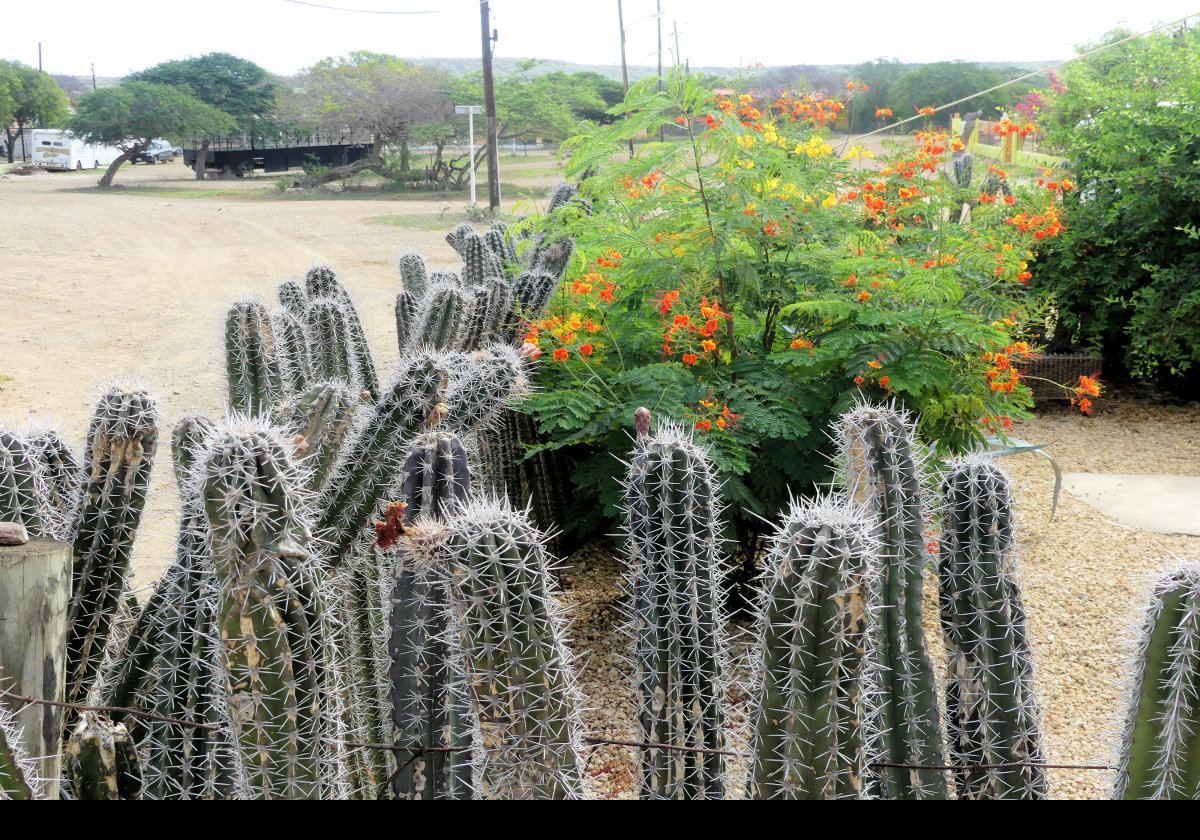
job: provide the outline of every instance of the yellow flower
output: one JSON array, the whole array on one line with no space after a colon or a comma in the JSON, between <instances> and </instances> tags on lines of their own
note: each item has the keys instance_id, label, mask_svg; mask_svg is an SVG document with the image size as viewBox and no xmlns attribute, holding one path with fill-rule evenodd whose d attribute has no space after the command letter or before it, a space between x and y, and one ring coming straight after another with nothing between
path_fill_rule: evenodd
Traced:
<instances>
[{"instance_id":1,"label":"yellow flower","mask_svg":"<svg viewBox=\"0 0 1200 840\"><path fill-rule=\"evenodd\" d=\"M739 135L737 138L738 145L744 150L751 150L755 144L755 137L748 135Z\"/></svg>"},{"instance_id":2,"label":"yellow flower","mask_svg":"<svg viewBox=\"0 0 1200 840\"><path fill-rule=\"evenodd\" d=\"M836 197L834 193L828 193L825 199L822 200L822 207L828 208L833 207L836 202Z\"/></svg>"},{"instance_id":3,"label":"yellow flower","mask_svg":"<svg viewBox=\"0 0 1200 840\"><path fill-rule=\"evenodd\" d=\"M763 131L763 141L769 143L776 143L778 136L775 130L769 128Z\"/></svg>"}]
</instances>

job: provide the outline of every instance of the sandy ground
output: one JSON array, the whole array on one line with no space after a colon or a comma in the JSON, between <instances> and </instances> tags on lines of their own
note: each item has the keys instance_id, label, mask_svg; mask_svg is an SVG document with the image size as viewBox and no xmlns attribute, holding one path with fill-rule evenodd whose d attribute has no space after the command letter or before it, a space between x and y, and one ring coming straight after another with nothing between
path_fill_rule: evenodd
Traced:
<instances>
[{"instance_id":1,"label":"sandy ground","mask_svg":"<svg viewBox=\"0 0 1200 840\"><path fill-rule=\"evenodd\" d=\"M249 292L269 297L281 279L300 276L318 262L333 265L355 298L380 371L388 371L397 357L393 309L399 281L395 261L403 250L418 249L435 268L456 269L461 261L442 238L454 222L437 231L368 223L373 216L463 211L467 200L458 196L395 200L369 198L317 200L279 197L273 177L239 181L194 182L191 171L179 164L123 166L114 181L140 194L90 190L100 173L46 173L0 179L0 372L12 378L0 384L0 422L20 426L33 422L56 426L73 442L81 446L98 383L117 376L138 376L158 395L166 430L185 411L220 412L224 395L222 327L228 304ZM153 582L172 554L176 505L167 448L161 448L155 470L146 524L136 544L137 585ZM557 180L552 156L512 161L513 170L539 170L521 182L548 188ZM239 194L192 198L171 194L197 188Z\"/></svg>"},{"instance_id":2,"label":"sandy ground","mask_svg":"<svg viewBox=\"0 0 1200 840\"><path fill-rule=\"evenodd\" d=\"M385 371L397 357L391 311L397 284L395 257L406 248L420 249L435 266L453 268L459 262L438 231L367 223L380 215L444 211L447 200L290 200L273 197L274 181L216 182L205 188L238 193L190 199L172 192L197 188L182 165L124 167L116 182L138 188L139 194L91 191L92 173L0 178L0 372L13 378L0 384L0 422L56 424L74 443L81 445L97 382L116 375L139 375L159 396L166 430L187 410L220 411L224 390L222 324L227 304L247 291L268 295L282 278L302 275L314 263L329 262L341 273L358 304L379 368ZM1156 535L1121 525L1065 494L1051 522L1052 472L1035 454L1008 458L1018 495L1026 601L1035 647L1049 758L1059 764L1107 763L1113 754L1125 633L1143 598L1143 580L1173 554L1200 559L1200 538ZM1200 409L1162 406L1140 399L1100 401L1094 420L1053 408L1013 429L1016 436L1038 443L1055 441L1049 451L1066 471L1200 474ZM621 562L606 547L593 545L571 564L565 598L574 615L589 727L610 737L634 738L624 660L626 642L615 630ZM137 584L152 583L172 556L177 505L165 447L156 466L148 518L134 549ZM603 746L589 753L588 764L598 794L629 795L630 749ZM1053 796L1091 798L1103 795L1112 777L1108 771L1065 770L1052 772ZM549 159L516 162L513 168L538 169L525 182L548 186L556 179ZM932 579L928 588L927 630L931 649L939 650ZM451 199L451 211L459 211L466 200Z\"/></svg>"}]
</instances>

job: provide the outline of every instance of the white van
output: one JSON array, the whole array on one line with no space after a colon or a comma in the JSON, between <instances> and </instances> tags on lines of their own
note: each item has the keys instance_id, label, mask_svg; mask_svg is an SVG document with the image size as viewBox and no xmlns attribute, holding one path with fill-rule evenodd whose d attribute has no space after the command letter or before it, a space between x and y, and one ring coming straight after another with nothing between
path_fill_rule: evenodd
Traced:
<instances>
[{"instance_id":1,"label":"white van","mask_svg":"<svg viewBox=\"0 0 1200 840\"><path fill-rule=\"evenodd\" d=\"M61 170L72 170L95 169L101 166L108 166L122 154L121 150L111 146L90 145L62 130L46 129L35 129L32 133L32 163L48 169Z\"/></svg>"}]
</instances>

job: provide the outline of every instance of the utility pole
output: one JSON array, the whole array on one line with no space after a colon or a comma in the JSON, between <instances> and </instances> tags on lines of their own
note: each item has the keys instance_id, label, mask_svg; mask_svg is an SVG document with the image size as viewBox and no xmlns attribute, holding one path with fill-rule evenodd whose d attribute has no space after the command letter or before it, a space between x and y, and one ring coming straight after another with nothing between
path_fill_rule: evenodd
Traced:
<instances>
[{"instance_id":1,"label":"utility pole","mask_svg":"<svg viewBox=\"0 0 1200 840\"><path fill-rule=\"evenodd\" d=\"M656 0L657 36L657 64L658 86L659 93L663 90L663 72L662 57L663 53L662 40L662 19L661 0ZM660 142L665 142L665 126L660 125L659 132L659 138Z\"/></svg>"},{"instance_id":2,"label":"utility pole","mask_svg":"<svg viewBox=\"0 0 1200 840\"><path fill-rule=\"evenodd\" d=\"M43 71L42 46L42 42L38 42L38 67L39 71Z\"/></svg>"},{"instance_id":3,"label":"utility pole","mask_svg":"<svg viewBox=\"0 0 1200 840\"><path fill-rule=\"evenodd\" d=\"M95 92L97 88L95 69L94 61L91 65L91 71L93 86L93 91Z\"/></svg>"},{"instance_id":4,"label":"utility pole","mask_svg":"<svg viewBox=\"0 0 1200 840\"><path fill-rule=\"evenodd\" d=\"M622 0L617 0L620 32L621 65L622 71L624 93L627 99L629 90L629 83L626 56L626 40L625 29L623 19L623 7ZM634 155L634 145L632 137L629 140L629 150L631 157Z\"/></svg>"},{"instance_id":5,"label":"utility pole","mask_svg":"<svg viewBox=\"0 0 1200 840\"><path fill-rule=\"evenodd\" d=\"M673 21L673 32L675 43L675 61L676 65L683 64L683 59L680 51L678 27L677 26L677 21Z\"/></svg>"},{"instance_id":6,"label":"utility pole","mask_svg":"<svg viewBox=\"0 0 1200 840\"><path fill-rule=\"evenodd\" d=\"M500 186L498 164L498 134L492 61L494 45L497 35L490 27L490 7L489 0L481 0L480 5L481 16L483 77L486 119L489 207L493 213L498 213L500 206Z\"/></svg>"}]
</instances>

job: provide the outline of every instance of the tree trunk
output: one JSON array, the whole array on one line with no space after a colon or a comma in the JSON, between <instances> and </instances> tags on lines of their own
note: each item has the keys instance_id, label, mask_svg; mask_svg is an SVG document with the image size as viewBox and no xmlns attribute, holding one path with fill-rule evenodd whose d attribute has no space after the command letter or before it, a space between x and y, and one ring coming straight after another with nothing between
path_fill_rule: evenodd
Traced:
<instances>
[{"instance_id":1,"label":"tree trunk","mask_svg":"<svg viewBox=\"0 0 1200 840\"><path fill-rule=\"evenodd\" d=\"M33 539L25 545L0 547L0 666L0 685L17 694L58 702L65 701L66 634L67 608L70 598L72 574L72 557L70 544ZM64 710L53 706L28 705L16 715L24 743L30 755L38 758L38 774L44 781L43 795L57 800ZM5 700L13 710L21 704Z\"/></svg>"},{"instance_id":2,"label":"tree trunk","mask_svg":"<svg viewBox=\"0 0 1200 840\"><path fill-rule=\"evenodd\" d=\"M386 168L376 161L369 159L362 159L346 166L333 168L313 175L309 175L298 180L298 186L305 189L310 189L337 180L349 178L363 171L372 171L384 178L389 178Z\"/></svg>"},{"instance_id":3,"label":"tree trunk","mask_svg":"<svg viewBox=\"0 0 1200 840\"><path fill-rule=\"evenodd\" d=\"M22 162L27 162L29 159L29 154L28 145L24 133L24 125L17 121L17 131L18 135L21 139L22 145Z\"/></svg>"},{"instance_id":4,"label":"tree trunk","mask_svg":"<svg viewBox=\"0 0 1200 840\"><path fill-rule=\"evenodd\" d=\"M124 163L132 159L136 153L135 151L127 151L110 164L107 170L98 183L98 187L105 188L110 187L117 171Z\"/></svg>"},{"instance_id":5,"label":"tree trunk","mask_svg":"<svg viewBox=\"0 0 1200 840\"><path fill-rule=\"evenodd\" d=\"M210 140L206 139L202 141L201 147L198 151L194 166L196 180L204 180L207 166L207 152L210 146Z\"/></svg>"},{"instance_id":6,"label":"tree trunk","mask_svg":"<svg viewBox=\"0 0 1200 840\"><path fill-rule=\"evenodd\" d=\"M10 164L14 163L14 142L13 133L11 127L6 127L5 132L6 132L7 148L7 162Z\"/></svg>"}]
</instances>

